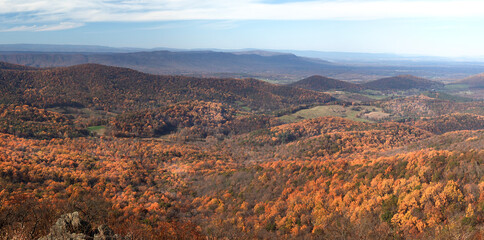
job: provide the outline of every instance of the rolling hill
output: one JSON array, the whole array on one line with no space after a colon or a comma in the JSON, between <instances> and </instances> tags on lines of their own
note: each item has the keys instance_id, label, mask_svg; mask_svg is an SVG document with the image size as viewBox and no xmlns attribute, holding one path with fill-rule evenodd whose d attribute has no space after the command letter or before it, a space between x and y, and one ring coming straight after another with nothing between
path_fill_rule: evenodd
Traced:
<instances>
[{"instance_id":1,"label":"rolling hill","mask_svg":"<svg viewBox=\"0 0 484 240\"><path fill-rule=\"evenodd\" d=\"M0 104L0 133L12 134L19 137L28 138L45 139L69 137L74 137L87 136L89 132L74 124L74 121L67 116L61 114L40 109L26 105L22 106L6 105Z\"/></svg>"},{"instance_id":2,"label":"rolling hill","mask_svg":"<svg viewBox=\"0 0 484 240\"><path fill-rule=\"evenodd\" d=\"M384 78L362 84L365 88L377 90L407 90L414 89L427 90L438 89L443 88L444 84L439 82L433 81L426 79L417 77L410 75L400 75L392 77Z\"/></svg>"},{"instance_id":3,"label":"rolling hill","mask_svg":"<svg viewBox=\"0 0 484 240\"><path fill-rule=\"evenodd\" d=\"M331 78L315 75L290 84L289 86L302 88L305 89L317 91L338 90L354 91L364 89L360 85L352 83Z\"/></svg>"},{"instance_id":4,"label":"rolling hill","mask_svg":"<svg viewBox=\"0 0 484 240\"><path fill-rule=\"evenodd\" d=\"M474 75L457 82L459 84L466 84L470 87L468 88L484 88L484 73L479 73L481 74Z\"/></svg>"},{"instance_id":5,"label":"rolling hill","mask_svg":"<svg viewBox=\"0 0 484 240\"><path fill-rule=\"evenodd\" d=\"M0 69L7 70L36 70L36 68L26 66L15 64L13 64L5 62L0 62Z\"/></svg>"},{"instance_id":6,"label":"rolling hill","mask_svg":"<svg viewBox=\"0 0 484 240\"><path fill-rule=\"evenodd\" d=\"M379 106L383 108L385 112L391 113L396 119L401 118L409 118L432 117L439 117L451 113L471 113L479 115L483 115L484 114L482 101L466 102L455 102L455 101L433 98L423 95L413 96L403 98L399 98L387 101L380 101Z\"/></svg>"},{"instance_id":7,"label":"rolling hill","mask_svg":"<svg viewBox=\"0 0 484 240\"><path fill-rule=\"evenodd\" d=\"M99 233L117 234L117 238L144 239L481 239L484 223L484 201L482 175L484 171L484 113L483 101L456 101L436 91L425 92L418 96L393 98L401 92L380 95L393 96L369 103L327 102L333 99L325 93L251 79L213 78L147 74L127 68L90 64L51 68L37 68L0 63L0 235L0 239L43 239L55 223L71 234L80 234L72 224L60 219L80 215L83 233L90 236ZM356 86L314 75L305 81L312 87L326 88ZM406 84L419 85L400 76L386 83L388 89L405 89ZM344 118L370 117L386 115L375 122L362 122ZM295 122L285 123L281 115L310 111L293 117ZM324 112L334 116L310 117ZM309 105L326 105L303 109Z\"/></svg>"},{"instance_id":8,"label":"rolling hill","mask_svg":"<svg viewBox=\"0 0 484 240\"><path fill-rule=\"evenodd\" d=\"M366 89L385 91L401 91L414 89L425 90L441 89L445 84L438 82L410 75L400 75L392 77L383 78L376 80L360 84L353 83L317 75L315 75L290 84L289 86L302 88L310 90L319 91L339 90L346 91L360 91Z\"/></svg>"},{"instance_id":9,"label":"rolling hill","mask_svg":"<svg viewBox=\"0 0 484 240\"><path fill-rule=\"evenodd\" d=\"M198 100L227 103L235 108L258 111L269 111L297 106L303 104L320 104L332 100L330 96L322 93L284 86L276 85L254 79L208 78L203 78L176 76L162 76L147 74L126 68L112 67L95 64L85 64L68 67L64 67L48 69L22 70L0 69L0 89L3 94L0 98L0 103L6 103L27 104L39 107L67 106L82 107L114 111L119 111L163 106L167 104L192 100Z\"/></svg>"},{"instance_id":10,"label":"rolling hill","mask_svg":"<svg viewBox=\"0 0 484 240\"><path fill-rule=\"evenodd\" d=\"M484 129L484 116L480 115L465 113L452 113L454 114L442 115L437 117L429 118L422 118L412 122L410 124L421 129L423 129L436 134L442 134L448 132L456 131L461 130L475 130Z\"/></svg>"}]
</instances>

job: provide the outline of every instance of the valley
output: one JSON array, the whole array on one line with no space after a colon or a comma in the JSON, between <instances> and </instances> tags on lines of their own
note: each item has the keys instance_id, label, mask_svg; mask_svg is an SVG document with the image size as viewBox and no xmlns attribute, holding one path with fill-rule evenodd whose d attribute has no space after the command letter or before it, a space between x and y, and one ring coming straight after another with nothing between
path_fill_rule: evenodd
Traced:
<instances>
[{"instance_id":1,"label":"valley","mask_svg":"<svg viewBox=\"0 0 484 240\"><path fill-rule=\"evenodd\" d=\"M46 65L37 65L40 53L16 59L29 66L0 63L0 236L0 240L22 236L26 239L37 239L48 234L51 227L61 215L76 211L92 225L107 225L114 233L135 239L481 239L484 222L484 106L480 75L448 83L407 75L384 76L370 81L350 82L320 75L270 82L250 78L199 76L181 76L175 71L165 75L156 75L125 68L90 63L75 65L83 56L66 55L61 58L55 53L44 55ZM290 55L277 56L281 69ZM261 61L262 57L248 54L246 61ZM306 59L311 64L328 64ZM58 63L74 66L52 67ZM112 58L123 62L123 57ZM96 58L105 59L100 53Z\"/></svg>"},{"instance_id":2,"label":"valley","mask_svg":"<svg viewBox=\"0 0 484 240\"><path fill-rule=\"evenodd\" d=\"M117 67L124 67L151 74L172 75L179 75L191 77L242 78L253 78L264 79L277 83L289 84L314 75L319 75L331 78L343 80L355 83L361 83L388 77L404 75L410 75L438 81L451 82L484 72L484 59L476 62L428 57L382 56L375 54L365 54L329 53L320 52L308 53L303 51L247 50L191 49L125 49L109 48L100 46L38 45L0 45L0 61L32 67L65 67L86 64L99 64Z\"/></svg>"}]
</instances>

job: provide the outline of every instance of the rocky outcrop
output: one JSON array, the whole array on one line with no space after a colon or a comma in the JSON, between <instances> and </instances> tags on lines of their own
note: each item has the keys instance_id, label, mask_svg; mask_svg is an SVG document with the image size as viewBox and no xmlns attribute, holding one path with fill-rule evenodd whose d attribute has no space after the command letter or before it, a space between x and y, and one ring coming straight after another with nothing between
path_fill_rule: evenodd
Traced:
<instances>
[{"instance_id":1,"label":"rocky outcrop","mask_svg":"<svg viewBox=\"0 0 484 240\"><path fill-rule=\"evenodd\" d=\"M107 225L102 225L94 229L92 228L90 223L81 219L78 212L75 212L62 215L50 229L50 233L46 236L39 238L39 240L120 240L126 238L116 235Z\"/></svg>"}]
</instances>

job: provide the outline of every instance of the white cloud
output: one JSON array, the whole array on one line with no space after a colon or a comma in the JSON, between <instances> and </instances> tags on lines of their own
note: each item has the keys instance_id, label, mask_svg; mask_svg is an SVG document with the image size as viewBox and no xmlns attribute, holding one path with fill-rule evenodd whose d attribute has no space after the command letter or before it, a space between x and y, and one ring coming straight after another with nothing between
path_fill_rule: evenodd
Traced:
<instances>
[{"instance_id":1,"label":"white cloud","mask_svg":"<svg viewBox=\"0 0 484 240\"><path fill-rule=\"evenodd\" d=\"M260 0L204 0L108 0L0 0L0 21L20 25L12 28L38 31L39 27L33 25L41 23L64 22L64 25L58 24L59 28L46 26L44 31L61 29L68 26L75 27L81 24L65 24L68 23L111 22L137 22L183 20L335 20L361 20L403 18L439 18L443 17L460 18L484 17L484 1L478 0L446 0L438 1L434 0L418 1L390 0L376 0L356 1L352 0L330 1L305 1L301 2L267 3Z\"/></svg>"},{"instance_id":2,"label":"white cloud","mask_svg":"<svg viewBox=\"0 0 484 240\"><path fill-rule=\"evenodd\" d=\"M80 27L84 25L83 23L62 22L58 24L48 25L39 25L41 26L35 25L22 25L4 29L0 29L0 32L6 32L27 31L34 31L38 32L45 31L54 31L70 29Z\"/></svg>"}]
</instances>

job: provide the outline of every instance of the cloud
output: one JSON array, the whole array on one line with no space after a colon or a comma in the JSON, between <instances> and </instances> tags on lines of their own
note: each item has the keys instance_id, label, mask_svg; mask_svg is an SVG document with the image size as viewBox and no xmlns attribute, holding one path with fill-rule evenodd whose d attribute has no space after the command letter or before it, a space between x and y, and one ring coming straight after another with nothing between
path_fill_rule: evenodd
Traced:
<instances>
[{"instance_id":1,"label":"cloud","mask_svg":"<svg viewBox=\"0 0 484 240\"><path fill-rule=\"evenodd\" d=\"M197 0L0 0L0 21L12 24L19 25L10 29L20 29L38 31L38 29L57 30L75 27L82 26L78 23L101 22L148 22L182 20L224 20L228 21L247 20L368 20L402 18L470 18L475 17L482 18L484 14L484 1L478 0L438 0L415 1L393 0L371 0L357 1L353 0L323 1L293 1L281 0L277 1L251 0L207 0L203 1ZM37 27L36 24L58 22L58 28L46 26Z\"/></svg>"},{"instance_id":2,"label":"cloud","mask_svg":"<svg viewBox=\"0 0 484 240\"><path fill-rule=\"evenodd\" d=\"M224 30L233 29L240 25L238 21L228 20L221 20L219 21L196 21L198 22L190 21L166 21L161 23L160 25L156 25L147 27L137 28L140 30L151 30L170 29L174 29L187 28L195 26L201 26L202 28L216 30Z\"/></svg>"},{"instance_id":3,"label":"cloud","mask_svg":"<svg viewBox=\"0 0 484 240\"><path fill-rule=\"evenodd\" d=\"M0 29L0 32L8 32L29 31L33 31L37 32L46 31L54 31L65 30L80 27L84 25L83 23L62 22L58 24L48 25L43 25L39 26L35 25L22 25L4 29Z\"/></svg>"}]
</instances>

